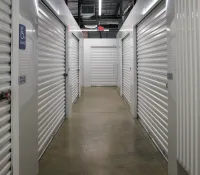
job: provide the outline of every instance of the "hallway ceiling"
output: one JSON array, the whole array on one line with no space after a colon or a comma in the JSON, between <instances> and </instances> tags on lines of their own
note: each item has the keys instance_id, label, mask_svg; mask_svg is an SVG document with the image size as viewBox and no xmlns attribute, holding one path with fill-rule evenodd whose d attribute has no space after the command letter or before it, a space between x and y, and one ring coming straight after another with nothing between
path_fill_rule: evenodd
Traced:
<instances>
[{"instance_id":1,"label":"hallway ceiling","mask_svg":"<svg viewBox=\"0 0 200 175\"><path fill-rule=\"evenodd\" d=\"M68 3L68 6L70 10L80 27L84 29L85 25L101 25L112 30L118 31L119 27L122 25L123 17L127 15L123 13L126 12L128 8L129 9L128 13L133 6L134 3L135 5L136 0L102 0L102 13L101 17L98 16L99 4L98 6L99 1L97 0L65 0L66 3ZM86 19L81 15L81 6L84 5L94 5L95 7L96 14ZM78 15L79 13L78 7L80 7L80 15Z\"/></svg>"}]
</instances>

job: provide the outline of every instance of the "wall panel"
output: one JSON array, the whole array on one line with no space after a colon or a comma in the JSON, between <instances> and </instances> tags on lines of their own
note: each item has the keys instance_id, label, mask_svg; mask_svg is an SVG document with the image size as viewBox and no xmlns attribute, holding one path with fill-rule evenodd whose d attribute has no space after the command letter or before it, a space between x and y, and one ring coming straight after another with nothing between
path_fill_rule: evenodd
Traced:
<instances>
[{"instance_id":1,"label":"wall panel","mask_svg":"<svg viewBox=\"0 0 200 175\"><path fill-rule=\"evenodd\" d=\"M200 20L199 19L200 5L198 0L176 0L175 7L177 30L177 82L177 156L178 160L188 173L192 175L200 175L200 152L199 150L200 144L199 140L200 136L199 128L200 124L200 97L199 99L200 93L200 71L199 48L200 44L199 31Z\"/></svg>"}]
</instances>

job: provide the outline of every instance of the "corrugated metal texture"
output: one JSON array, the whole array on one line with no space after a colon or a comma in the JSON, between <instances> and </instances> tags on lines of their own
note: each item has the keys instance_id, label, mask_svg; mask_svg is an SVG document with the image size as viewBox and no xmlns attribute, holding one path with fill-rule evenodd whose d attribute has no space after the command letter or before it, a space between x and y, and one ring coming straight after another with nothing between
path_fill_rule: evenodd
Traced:
<instances>
[{"instance_id":1,"label":"corrugated metal texture","mask_svg":"<svg viewBox=\"0 0 200 175\"><path fill-rule=\"evenodd\" d=\"M41 156L51 140L59 126L63 120L65 115L65 79L64 75L65 71L65 27L44 5L40 3L39 8L39 15L38 38L38 44L39 42L38 51L38 105L38 124L39 128L38 130L39 136L38 135L39 144L39 155Z\"/></svg>"},{"instance_id":2,"label":"corrugated metal texture","mask_svg":"<svg viewBox=\"0 0 200 175\"><path fill-rule=\"evenodd\" d=\"M72 34L71 45L71 53L69 59L69 63L72 81L72 103L74 104L77 99L79 95L79 42L78 38L77 38L73 35Z\"/></svg>"},{"instance_id":3,"label":"corrugated metal texture","mask_svg":"<svg viewBox=\"0 0 200 175\"><path fill-rule=\"evenodd\" d=\"M131 46L131 38L128 34L122 41L122 94L125 99L130 106L131 100L131 58L132 54L131 53L133 49Z\"/></svg>"},{"instance_id":4,"label":"corrugated metal texture","mask_svg":"<svg viewBox=\"0 0 200 175\"><path fill-rule=\"evenodd\" d=\"M116 47L111 47L107 46L103 47L100 46L96 47L91 47L91 53L90 66L91 64L90 72L90 76L91 86L116 86L117 84L117 67L116 63L117 59L116 54Z\"/></svg>"},{"instance_id":5,"label":"corrugated metal texture","mask_svg":"<svg viewBox=\"0 0 200 175\"><path fill-rule=\"evenodd\" d=\"M166 10L165 3L162 3L147 16L137 27L137 59L138 93L138 114L143 124L164 154L167 156L168 150L168 100L167 77L167 69L168 65L167 60L167 43L166 20Z\"/></svg>"},{"instance_id":6,"label":"corrugated metal texture","mask_svg":"<svg viewBox=\"0 0 200 175\"><path fill-rule=\"evenodd\" d=\"M176 11L177 37L177 129L177 145L178 161L182 164L186 171L191 175L200 175L200 150L199 152L200 144L200 129L199 131L200 123L200 91L199 93L200 85L200 77L199 44L200 40L199 35L199 28L200 22L199 20L200 4L198 0L176 0L175 11Z\"/></svg>"},{"instance_id":7,"label":"corrugated metal texture","mask_svg":"<svg viewBox=\"0 0 200 175\"><path fill-rule=\"evenodd\" d=\"M11 75L10 73L11 69L10 65L11 61L11 8L11 1L2 0L1 2L0 0L0 92L7 92L11 90ZM3 175L11 174L11 121L11 116L10 112L11 108L10 100L4 100L0 102L0 174Z\"/></svg>"}]
</instances>

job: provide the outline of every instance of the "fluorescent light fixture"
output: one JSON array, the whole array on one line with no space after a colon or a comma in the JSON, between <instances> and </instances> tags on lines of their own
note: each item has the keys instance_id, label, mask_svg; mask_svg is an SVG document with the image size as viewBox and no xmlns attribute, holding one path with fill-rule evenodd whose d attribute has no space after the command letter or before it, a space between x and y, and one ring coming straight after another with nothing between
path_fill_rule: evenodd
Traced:
<instances>
[{"instance_id":1,"label":"fluorescent light fixture","mask_svg":"<svg viewBox=\"0 0 200 175\"><path fill-rule=\"evenodd\" d=\"M97 28L97 25L85 25L84 24L85 28L91 29L93 29Z\"/></svg>"},{"instance_id":2,"label":"fluorescent light fixture","mask_svg":"<svg viewBox=\"0 0 200 175\"><path fill-rule=\"evenodd\" d=\"M119 31L123 32L128 31L129 32L133 31L133 29L122 29Z\"/></svg>"},{"instance_id":3,"label":"fluorescent light fixture","mask_svg":"<svg viewBox=\"0 0 200 175\"><path fill-rule=\"evenodd\" d=\"M99 16L101 16L102 6L102 0L99 0Z\"/></svg>"},{"instance_id":4,"label":"fluorescent light fixture","mask_svg":"<svg viewBox=\"0 0 200 175\"><path fill-rule=\"evenodd\" d=\"M157 0L153 0L149 5L148 7L143 10L142 14L145 15L155 4L159 1Z\"/></svg>"},{"instance_id":5,"label":"fluorescent light fixture","mask_svg":"<svg viewBox=\"0 0 200 175\"><path fill-rule=\"evenodd\" d=\"M33 32L34 34L35 30L27 29L26 32L28 32L32 33Z\"/></svg>"},{"instance_id":6,"label":"fluorescent light fixture","mask_svg":"<svg viewBox=\"0 0 200 175\"><path fill-rule=\"evenodd\" d=\"M97 29L88 29L74 30L73 29L69 31L74 32L81 32L85 31L92 32L97 32L99 30ZM108 29L103 29L105 30L100 32L108 32L110 30Z\"/></svg>"}]
</instances>

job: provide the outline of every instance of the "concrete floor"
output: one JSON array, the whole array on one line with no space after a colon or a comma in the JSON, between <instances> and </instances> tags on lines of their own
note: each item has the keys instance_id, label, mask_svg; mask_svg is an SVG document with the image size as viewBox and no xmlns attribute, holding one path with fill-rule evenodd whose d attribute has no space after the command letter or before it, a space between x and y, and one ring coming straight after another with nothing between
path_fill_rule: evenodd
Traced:
<instances>
[{"instance_id":1,"label":"concrete floor","mask_svg":"<svg viewBox=\"0 0 200 175\"><path fill-rule=\"evenodd\" d=\"M57 135L48 149L40 161L39 175L167 175L167 166L165 161L149 139L137 121L132 118L129 112L128 108L118 94L115 88L86 88L84 94L77 102L74 107L72 117L65 121Z\"/></svg>"}]
</instances>

